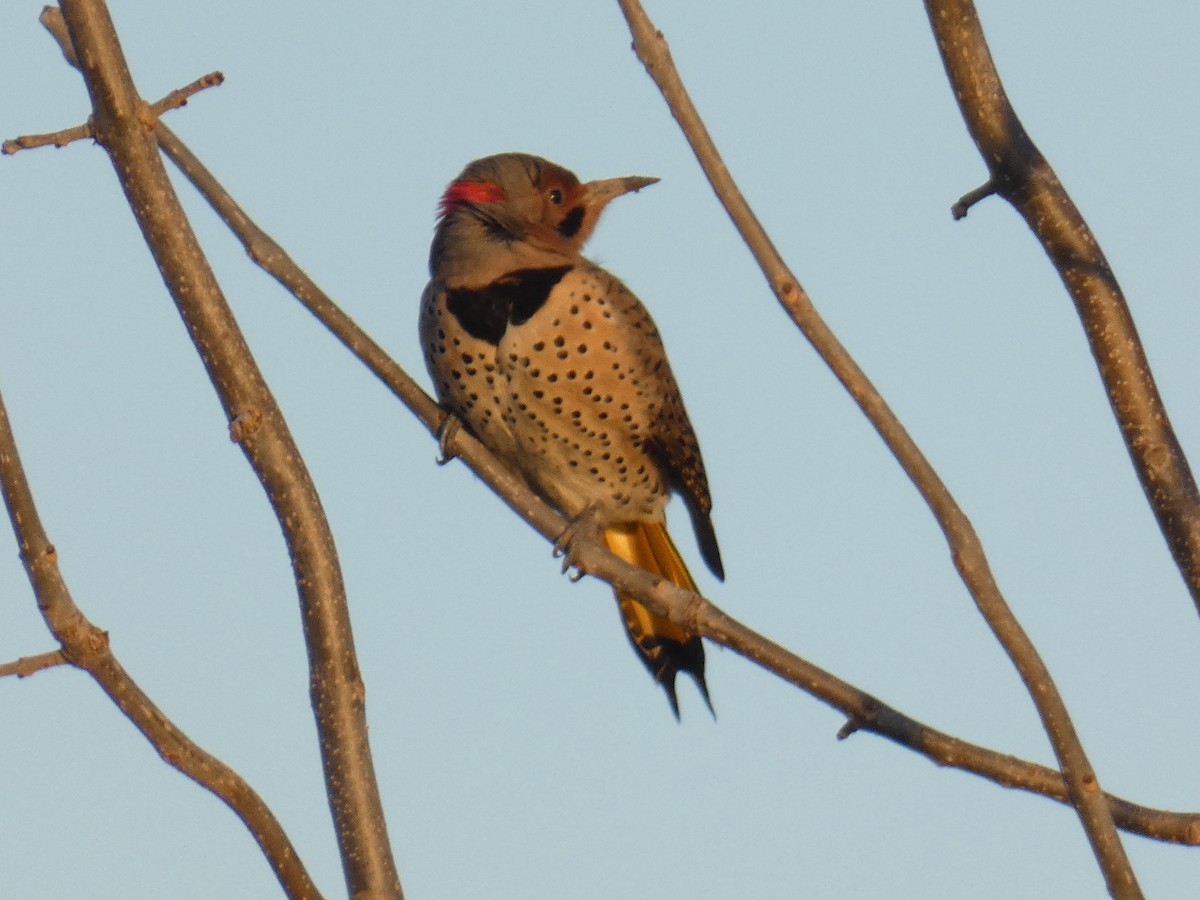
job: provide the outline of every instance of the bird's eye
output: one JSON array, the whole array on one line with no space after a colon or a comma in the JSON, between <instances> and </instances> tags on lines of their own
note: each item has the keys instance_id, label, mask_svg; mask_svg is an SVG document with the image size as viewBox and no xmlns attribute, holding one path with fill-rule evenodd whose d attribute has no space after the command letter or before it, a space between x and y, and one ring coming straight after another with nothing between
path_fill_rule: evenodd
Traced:
<instances>
[{"instance_id":1,"label":"bird's eye","mask_svg":"<svg viewBox=\"0 0 1200 900\"><path fill-rule=\"evenodd\" d=\"M562 204L563 200L563 192L556 188L550 190L548 193L548 197L551 203L557 206Z\"/></svg>"}]
</instances>

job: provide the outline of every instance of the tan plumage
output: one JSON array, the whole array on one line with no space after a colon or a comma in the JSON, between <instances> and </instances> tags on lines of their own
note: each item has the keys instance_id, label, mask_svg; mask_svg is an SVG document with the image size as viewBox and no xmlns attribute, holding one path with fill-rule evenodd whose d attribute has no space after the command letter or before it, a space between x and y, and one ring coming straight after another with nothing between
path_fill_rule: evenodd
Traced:
<instances>
[{"instance_id":1,"label":"tan plumage","mask_svg":"<svg viewBox=\"0 0 1200 900\"><path fill-rule=\"evenodd\" d=\"M666 531L664 509L672 491L684 496L705 560L719 578L724 575L710 518L711 501L699 447L653 320L636 296L614 276L583 258L580 251L605 205L615 197L653 182L641 177L581 183L569 171L534 156L506 154L472 162L446 191L430 261L432 279L422 299L421 340L440 401L501 459L523 474L530 485L567 517L593 514L614 554L693 591L696 586ZM617 595L629 639L679 715L674 683L678 670L691 673L708 703L701 640L627 596Z\"/></svg>"}]
</instances>

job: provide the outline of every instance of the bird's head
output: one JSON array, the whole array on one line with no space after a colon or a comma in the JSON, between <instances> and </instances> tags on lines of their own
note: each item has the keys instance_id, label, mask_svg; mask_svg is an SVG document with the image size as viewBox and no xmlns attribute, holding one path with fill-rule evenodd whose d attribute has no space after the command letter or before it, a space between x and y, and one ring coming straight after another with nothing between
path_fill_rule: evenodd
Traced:
<instances>
[{"instance_id":1,"label":"bird's head","mask_svg":"<svg viewBox=\"0 0 1200 900\"><path fill-rule=\"evenodd\" d=\"M546 160L528 154L510 153L481 158L469 164L444 192L440 203L438 232L431 257L431 268L436 270L449 264L456 268L470 263L472 254L477 254L476 263L490 270L501 250L520 258L518 266L539 265L539 257L546 262L577 257L593 231L604 208L614 198L657 182L657 178L630 176L581 183L572 172Z\"/></svg>"}]
</instances>

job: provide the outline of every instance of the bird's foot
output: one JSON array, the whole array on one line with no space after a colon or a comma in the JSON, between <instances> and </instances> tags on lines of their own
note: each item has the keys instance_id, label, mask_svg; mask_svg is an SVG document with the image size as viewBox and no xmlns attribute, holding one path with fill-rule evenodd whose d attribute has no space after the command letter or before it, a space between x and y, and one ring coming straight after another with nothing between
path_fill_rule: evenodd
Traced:
<instances>
[{"instance_id":1,"label":"bird's foot","mask_svg":"<svg viewBox=\"0 0 1200 900\"><path fill-rule=\"evenodd\" d=\"M598 518L598 509L594 506L590 506L569 521L567 526L554 542L553 557L563 559L562 570L572 582L579 581L588 573L576 560L573 550L574 543L582 537L585 541L600 542L603 533Z\"/></svg>"},{"instance_id":2,"label":"bird's foot","mask_svg":"<svg viewBox=\"0 0 1200 900\"><path fill-rule=\"evenodd\" d=\"M455 458L457 454L452 448L453 442L462 426L461 420L452 413L447 413L442 421L437 432L439 455L436 461L438 466L444 466Z\"/></svg>"}]
</instances>

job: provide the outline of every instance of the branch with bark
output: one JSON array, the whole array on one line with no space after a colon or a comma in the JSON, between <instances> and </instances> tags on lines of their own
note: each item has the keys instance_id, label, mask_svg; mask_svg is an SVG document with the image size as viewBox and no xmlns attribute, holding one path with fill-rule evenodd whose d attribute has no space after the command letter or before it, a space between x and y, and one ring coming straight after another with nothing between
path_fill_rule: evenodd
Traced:
<instances>
[{"instance_id":1,"label":"branch with bark","mask_svg":"<svg viewBox=\"0 0 1200 900\"><path fill-rule=\"evenodd\" d=\"M110 647L108 634L91 623L75 603L58 566L57 554L44 529L18 451L5 405L0 396L0 488L20 550L20 555L48 630L59 643L61 649L0 667L0 674L27 676L46 667L68 663L88 673L121 711L155 748L164 761L224 801L249 829L289 897L298 900L318 900L321 896L278 820L253 788L234 770L195 744L158 708L120 664Z\"/></svg>"},{"instance_id":2,"label":"branch with bark","mask_svg":"<svg viewBox=\"0 0 1200 900\"><path fill-rule=\"evenodd\" d=\"M108 152L134 214L227 415L231 437L241 446L275 512L287 543L298 590L310 668L310 685L328 794L340 847L346 881L351 895L399 898L402 894L389 842L368 742L364 693L355 653L344 586L332 534L313 483L273 396L267 387L170 184L153 136L157 110L138 96L103 0L62 0L66 59L77 62L92 101L91 135ZM195 91L220 79L211 75L159 102L162 109L180 105Z\"/></svg>"},{"instance_id":3,"label":"branch with bark","mask_svg":"<svg viewBox=\"0 0 1200 900\"><path fill-rule=\"evenodd\" d=\"M443 445L444 454L461 458L506 504L553 544L569 525L465 431L446 427L446 415L412 378L345 314L237 204L156 115L170 106L165 99L151 108L137 97L102 3L97 0L64 0L67 28L49 7L43 17L74 65L73 45L88 49L84 74L96 108L91 122L74 130L20 140L94 136L109 152L141 226L225 408L233 435L257 473L284 528L301 597L326 778L351 893L399 896L365 735L365 714L337 557L315 488L194 239L153 148L156 141L239 237L252 259L270 273L387 386ZM1114 897L1141 896L1113 825L1165 841L1200 844L1200 815L1140 807L1102 792L1044 663L1005 603L969 520L884 400L823 321L735 186L678 76L666 43L635 0L620 0L640 59L662 92L718 195L750 247L782 305L890 447L938 520L962 580L1030 691L1062 769L1062 773L960 740L915 720L738 623L704 598L655 578L613 556L605 547L579 537L571 543L569 561L579 569L644 600L648 607L733 650L847 715L840 738L860 729L877 733L934 761L1070 804L1081 819ZM1078 304L1139 474L1194 596L1200 584L1200 517L1196 516L1196 488L1164 414L1139 345L1115 281L1090 233L1006 103L969 2L929 2L930 18L969 125L993 171L987 185L962 200L961 210L992 192L1001 193L1046 231L1042 240ZM1132 332L1131 355L1108 365L1107 343L1115 333L1126 347ZM53 664L48 653L44 661L12 663L13 674ZM188 88L168 96L186 102ZM100 632L82 630L94 645ZM64 654L80 664L64 640Z\"/></svg>"},{"instance_id":4,"label":"branch with bark","mask_svg":"<svg viewBox=\"0 0 1200 900\"><path fill-rule=\"evenodd\" d=\"M956 218L964 217L971 206L994 193L1011 203L1038 239L1075 304L1114 415L1136 473L1185 584L1200 612L1200 492L1165 408L1123 292L1088 224L1023 126L1007 96L991 56L977 12L971 0L926 0L926 8L950 84L968 129L990 173L986 183L963 197L952 209Z\"/></svg>"},{"instance_id":5,"label":"branch with bark","mask_svg":"<svg viewBox=\"0 0 1200 900\"><path fill-rule=\"evenodd\" d=\"M775 644L720 611L710 601L655 579L627 564L598 545L579 540L572 546L573 558L587 573L640 595L656 611L680 621L688 620L710 639L734 650L844 713L849 718L841 737L855 730L872 731L924 755L940 765L960 768L1007 786L1023 789L1066 802L1067 794L1060 774L1051 769L965 742L912 719L872 696ZM249 256L291 293L398 397L435 437L442 436L446 415L415 381L318 286L263 229L254 222L170 128L160 121L155 132L161 147L241 241ZM568 525L469 434L459 429L449 436L445 450L459 458L512 508L552 543ZM1200 843L1200 814L1155 810L1108 796L1120 827L1163 840L1187 844Z\"/></svg>"},{"instance_id":6,"label":"branch with bark","mask_svg":"<svg viewBox=\"0 0 1200 900\"><path fill-rule=\"evenodd\" d=\"M673 63L665 38L653 25L638 0L619 0L634 39L634 50L666 100L712 186L759 265L785 311L857 403L927 503L947 541L955 565L975 604L1009 657L1029 692L1059 761L1070 802L1075 807L1114 896L1135 898L1141 895L1096 776L1086 756L1065 705L1040 655L1008 606L994 578L982 546L968 518L910 435L823 319L774 246L728 172Z\"/></svg>"}]
</instances>

